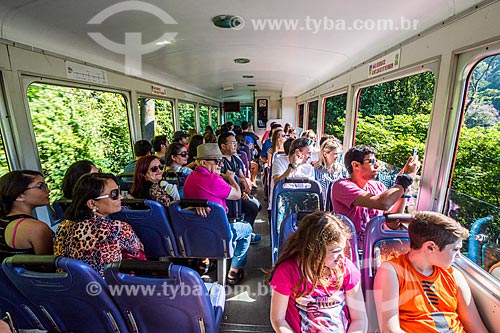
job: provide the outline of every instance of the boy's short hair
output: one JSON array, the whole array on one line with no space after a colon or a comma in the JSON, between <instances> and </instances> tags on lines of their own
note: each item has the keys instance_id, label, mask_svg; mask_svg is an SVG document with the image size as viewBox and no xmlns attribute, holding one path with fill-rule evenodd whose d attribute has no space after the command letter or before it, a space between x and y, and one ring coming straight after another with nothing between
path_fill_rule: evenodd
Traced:
<instances>
[{"instance_id":1,"label":"boy's short hair","mask_svg":"<svg viewBox=\"0 0 500 333\"><path fill-rule=\"evenodd\" d=\"M145 140L138 140L134 145L134 153L136 157L140 157L148 155L148 153L152 153L152 149L153 149L152 145L149 141Z\"/></svg>"},{"instance_id":2,"label":"boy's short hair","mask_svg":"<svg viewBox=\"0 0 500 333\"><path fill-rule=\"evenodd\" d=\"M161 151L161 147L162 145L166 145L167 139L166 135L159 135L154 137L151 143L156 153Z\"/></svg>"},{"instance_id":3,"label":"boy's short hair","mask_svg":"<svg viewBox=\"0 0 500 333\"><path fill-rule=\"evenodd\" d=\"M367 146L360 145L358 146L351 147L349 150L348 149L344 156L344 162L346 169L350 175L353 171L352 165L352 161L356 161L362 163L363 163L365 156L372 154L377 154L376 148L375 150L374 148Z\"/></svg>"},{"instance_id":4,"label":"boy's short hair","mask_svg":"<svg viewBox=\"0 0 500 333\"><path fill-rule=\"evenodd\" d=\"M468 238L469 234L468 230L455 220L449 217L439 213L430 211L418 211L413 213L413 215L408 227L408 231L410 240L410 248L416 250L420 249L425 241L433 241L438 247L441 252L446 245L453 244L458 240Z\"/></svg>"}]
</instances>

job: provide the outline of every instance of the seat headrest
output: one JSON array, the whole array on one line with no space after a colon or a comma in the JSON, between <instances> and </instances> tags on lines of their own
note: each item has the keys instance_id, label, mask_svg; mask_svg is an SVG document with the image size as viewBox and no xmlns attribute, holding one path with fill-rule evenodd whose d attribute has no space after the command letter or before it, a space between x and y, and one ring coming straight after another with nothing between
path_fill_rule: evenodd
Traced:
<instances>
[{"instance_id":1,"label":"seat headrest","mask_svg":"<svg viewBox=\"0 0 500 333\"><path fill-rule=\"evenodd\" d=\"M57 267L56 263L59 256L49 255L26 255L14 255L11 260L12 265L15 267L22 267L27 270L45 273L52 273L56 272Z\"/></svg>"},{"instance_id":2,"label":"seat headrest","mask_svg":"<svg viewBox=\"0 0 500 333\"><path fill-rule=\"evenodd\" d=\"M132 275L152 277L168 277L170 276L169 272L171 263L168 261L155 261L133 260L122 260L119 267L119 272Z\"/></svg>"}]
</instances>

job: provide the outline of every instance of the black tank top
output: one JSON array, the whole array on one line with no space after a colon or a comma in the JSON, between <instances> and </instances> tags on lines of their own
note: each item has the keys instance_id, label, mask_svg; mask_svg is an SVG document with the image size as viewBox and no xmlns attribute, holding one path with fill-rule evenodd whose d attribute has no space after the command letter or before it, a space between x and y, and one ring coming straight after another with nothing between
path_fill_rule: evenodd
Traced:
<instances>
[{"instance_id":1,"label":"black tank top","mask_svg":"<svg viewBox=\"0 0 500 333\"><path fill-rule=\"evenodd\" d=\"M19 215L6 216L0 217L0 262L7 257L12 256L16 254L35 254L34 250L33 248L27 249L15 249L7 245L5 237L5 230L9 224L13 221L17 219L26 218L33 218L32 216L24 214L17 214Z\"/></svg>"}]
</instances>

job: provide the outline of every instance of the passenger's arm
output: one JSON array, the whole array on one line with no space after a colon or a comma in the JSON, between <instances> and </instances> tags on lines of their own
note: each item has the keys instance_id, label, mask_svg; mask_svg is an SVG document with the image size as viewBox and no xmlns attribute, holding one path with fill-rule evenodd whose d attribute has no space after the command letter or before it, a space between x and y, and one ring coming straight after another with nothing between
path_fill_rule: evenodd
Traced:
<instances>
[{"instance_id":1,"label":"passenger's arm","mask_svg":"<svg viewBox=\"0 0 500 333\"><path fill-rule=\"evenodd\" d=\"M399 284L395 270L391 263L387 262L384 262L377 271L374 282L374 287L373 289L378 321L380 327L381 333L404 333L400 326L399 317Z\"/></svg>"},{"instance_id":2,"label":"passenger's arm","mask_svg":"<svg viewBox=\"0 0 500 333\"><path fill-rule=\"evenodd\" d=\"M404 208L405 199L401 197L404 193L404 188L400 185L395 185L382 193L378 195L374 195L368 192L358 197L352 204L352 205L364 207L393 212L402 212ZM396 205L394 204L399 203Z\"/></svg>"},{"instance_id":3,"label":"passenger's arm","mask_svg":"<svg viewBox=\"0 0 500 333\"><path fill-rule=\"evenodd\" d=\"M226 173L220 175L231 185L231 190L227 198L225 199L230 200L237 200L241 199L241 192L240 187L234 178L234 172L227 170L226 169Z\"/></svg>"},{"instance_id":4,"label":"passenger's arm","mask_svg":"<svg viewBox=\"0 0 500 333\"><path fill-rule=\"evenodd\" d=\"M273 328L277 333L295 333L290 326L285 320L286 312L288 305L289 296L287 296L273 290L271 298L270 316L270 320Z\"/></svg>"},{"instance_id":5,"label":"passenger's arm","mask_svg":"<svg viewBox=\"0 0 500 333\"><path fill-rule=\"evenodd\" d=\"M356 286L350 290L346 291L346 303L349 310L349 314L351 318L351 322L348 329L348 333L366 332L367 328L368 322L364 300L362 290L359 281Z\"/></svg>"},{"instance_id":6,"label":"passenger's arm","mask_svg":"<svg viewBox=\"0 0 500 333\"><path fill-rule=\"evenodd\" d=\"M459 318L462 323L464 327L466 332L475 333L479 333L488 332L487 328L484 325L477 309L470 289L465 278L462 273L455 269L453 269L453 273L458 287L458 293L457 298L458 304L457 311Z\"/></svg>"}]
</instances>

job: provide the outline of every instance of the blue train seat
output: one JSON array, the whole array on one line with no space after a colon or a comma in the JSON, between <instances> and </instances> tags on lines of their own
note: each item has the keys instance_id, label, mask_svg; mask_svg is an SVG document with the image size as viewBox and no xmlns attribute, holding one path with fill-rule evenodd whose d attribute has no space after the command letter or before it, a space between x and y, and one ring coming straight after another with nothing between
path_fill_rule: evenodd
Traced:
<instances>
[{"instance_id":1,"label":"blue train seat","mask_svg":"<svg viewBox=\"0 0 500 333\"><path fill-rule=\"evenodd\" d=\"M411 214L389 214L387 215L379 216L373 219L367 224L365 232L365 239L363 253L363 261L361 269L361 276L368 319L369 328L368 331L371 332L378 330L378 324L375 305L373 295L373 284L375 275L382 262L390 260L400 255L408 252L410 247L408 233L406 225L411 219Z\"/></svg>"},{"instance_id":2,"label":"blue train seat","mask_svg":"<svg viewBox=\"0 0 500 333\"><path fill-rule=\"evenodd\" d=\"M217 333L221 322L225 299L225 289L217 283L204 284L198 274L188 267L176 265L165 262L127 260L120 263L113 263L108 265L105 271L105 278L111 288L139 286L145 290L150 290L151 294L127 295L125 293L115 294L114 298L123 315L127 320L131 332L152 332L175 333L187 332L198 333L204 332L209 333Z\"/></svg>"},{"instance_id":3,"label":"blue train seat","mask_svg":"<svg viewBox=\"0 0 500 333\"><path fill-rule=\"evenodd\" d=\"M60 222L65 219L65 212L68 207L71 203L72 201L71 199L61 198L62 199L55 200L52 205L55 217L55 222L52 224L54 225Z\"/></svg>"},{"instance_id":4,"label":"blue train seat","mask_svg":"<svg viewBox=\"0 0 500 333\"><path fill-rule=\"evenodd\" d=\"M107 284L97 272L84 262L78 260L53 256L17 255L8 258L2 263L2 268L9 279L23 295L31 301L45 315L47 320L51 325L51 331L60 332L73 332L77 333L84 332L102 333L115 332L128 332L127 326L119 310L111 297Z\"/></svg>"},{"instance_id":5,"label":"blue train seat","mask_svg":"<svg viewBox=\"0 0 500 333\"><path fill-rule=\"evenodd\" d=\"M172 203L169 207L169 212L172 225L177 241L178 246L181 256L185 257L218 259L217 269L218 281L225 285L227 266L227 260L233 257L234 249L232 238L232 234L226 213L223 207L217 203L201 200L184 199ZM206 218L197 215L196 211L185 209L189 207L209 207L211 210Z\"/></svg>"},{"instance_id":6,"label":"blue train seat","mask_svg":"<svg viewBox=\"0 0 500 333\"><path fill-rule=\"evenodd\" d=\"M321 195L321 186L317 181L304 178L288 178L280 180L274 185L272 202L270 231L272 250L272 261L273 265L277 258L279 243L279 234L281 223L285 220L287 216L300 211L312 211L323 210L323 201Z\"/></svg>"},{"instance_id":7,"label":"blue train seat","mask_svg":"<svg viewBox=\"0 0 500 333\"><path fill-rule=\"evenodd\" d=\"M44 319L43 315L26 297L22 295L12 283L2 269L0 267L0 318L4 317L6 312L9 312L17 329L38 329L42 330L51 328L50 326Z\"/></svg>"},{"instance_id":8,"label":"blue train seat","mask_svg":"<svg viewBox=\"0 0 500 333\"><path fill-rule=\"evenodd\" d=\"M174 233L166 210L159 202L151 200L131 200L127 199L122 201L122 211L112 214L110 218L126 222L131 225L133 229L143 244L145 249L146 256L150 258L173 257L179 255Z\"/></svg>"},{"instance_id":9,"label":"blue train seat","mask_svg":"<svg viewBox=\"0 0 500 333\"><path fill-rule=\"evenodd\" d=\"M121 191L125 191L129 192L133 184L133 182L134 172L125 172L116 176L118 183L119 186Z\"/></svg>"}]
</instances>

